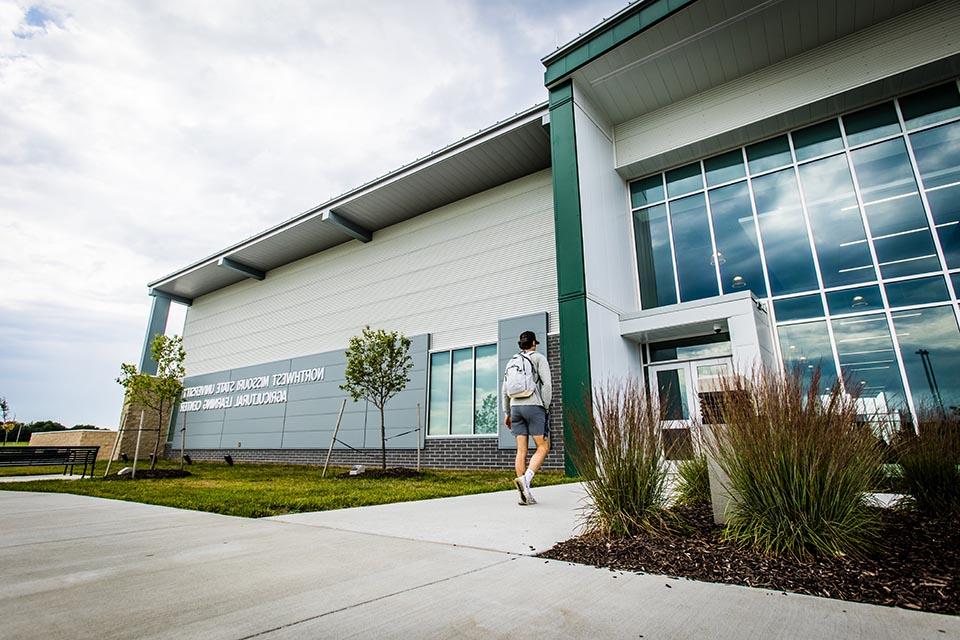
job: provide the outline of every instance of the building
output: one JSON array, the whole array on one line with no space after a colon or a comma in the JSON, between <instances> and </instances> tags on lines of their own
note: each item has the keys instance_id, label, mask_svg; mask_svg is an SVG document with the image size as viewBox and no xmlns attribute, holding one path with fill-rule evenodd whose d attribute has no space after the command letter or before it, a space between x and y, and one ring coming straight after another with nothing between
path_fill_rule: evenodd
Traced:
<instances>
[{"instance_id":1,"label":"building","mask_svg":"<svg viewBox=\"0 0 960 640\"><path fill-rule=\"evenodd\" d=\"M543 59L549 101L149 285L155 301L147 336L161 330L170 300L190 304L185 330L189 390L177 424L187 420L186 447L198 455L221 455L224 448L262 459L315 459L328 446L339 403L337 377L347 339L365 324L399 329L414 337L415 377L388 412L393 457L403 462L419 447L430 464L442 466L511 466L510 435L483 409L521 326L546 334L569 408L606 377L641 376L667 403L666 419L676 426L697 415L699 396L721 372L757 366L822 368L828 381L840 377L860 390L866 411L911 412L921 405L960 406L960 336L957 298L960 276L960 7L952 1L648 0L635 3ZM342 461L362 460L373 443L364 406L348 404L341 427L344 443L335 452ZM518 270L536 274L519 296L512 280ZM419 404L426 431L411 433ZM562 431L570 442L569 412Z\"/></svg>"}]
</instances>

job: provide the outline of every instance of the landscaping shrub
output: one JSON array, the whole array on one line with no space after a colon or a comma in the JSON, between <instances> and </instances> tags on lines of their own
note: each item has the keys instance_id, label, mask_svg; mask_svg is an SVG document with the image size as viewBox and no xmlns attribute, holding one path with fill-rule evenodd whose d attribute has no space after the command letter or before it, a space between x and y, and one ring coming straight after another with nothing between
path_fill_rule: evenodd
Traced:
<instances>
[{"instance_id":1,"label":"landscaping shrub","mask_svg":"<svg viewBox=\"0 0 960 640\"><path fill-rule=\"evenodd\" d=\"M593 398L593 414L588 417L571 410L576 443L571 453L592 502L586 517L587 530L606 535L626 535L653 528L662 523L667 495L667 469L658 415L648 400L642 383L634 379L614 381L596 388Z\"/></svg>"},{"instance_id":2,"label":"landscaping shrub","mask_svg":"<svg viewBox=\"0 0 960 640\"><path fill-rule=\"evenodd\" d=\"M707 503L711 501L708 473L707 460L705 456L701 454L691 459L681 461L677 466L676 504L683 505L689 505Z\"/></svg>"},{"instance_id":3,"label":"landscaping shrub","mask_svg":"<svg viewBox=\"0 0 960 640\"><path fill-rule=\"evenodd\" d=\"M904 431L905 435L899 443L901 472L901 484L917 508L927 514L935 516L960 513L960 417L955 412L947 413L940 409L922 408L918 411L917 434L908 426Z\"/></svg>"},{"instance_id":4,"label":"landscaping shrub","mask_svg":"<svg viewBox=\"0 0 960 640\"><path fill-rule=\"evenodd\" d=\"M732 377L721 382L727 399L721 408L724 426L713 429L716 437L708 439L709 448L728 477L732 498L724 536L733 542L748 545L766 553L802 558L820 554L833 556L861 554L875 543L879 526L879 511L868 507L864 494L877 484L883 453L870 426L859 419L856 399L844 394L838 385L823 393L819 371L806 378L796 369L785 374L757 373L749 378Z\"/></svg>"}]
</instances>

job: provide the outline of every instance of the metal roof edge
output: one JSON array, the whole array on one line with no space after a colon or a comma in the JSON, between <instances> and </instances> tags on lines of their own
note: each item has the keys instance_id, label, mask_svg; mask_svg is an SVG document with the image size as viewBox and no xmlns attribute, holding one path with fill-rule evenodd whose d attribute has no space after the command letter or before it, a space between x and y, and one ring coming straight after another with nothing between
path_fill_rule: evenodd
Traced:
<instances>
[{"instance_id":1,"label":"metal roof edge","mask_svg":"<svg viewBox=\"0 0 960 640\"><path fill-rule=\"evenodd\" d=\"M633 0L615 14L604 19L593 27L564 44L559 46L552 52L542 57L541 62L545 66L571 51L581 44L593 38L600 33L611 28L628 17L634 11L639 9L644 4L652 0Z\"/></svg>"},{"instance_id":2,"label":"metal roof edge","mask_svg":"<svg viewBox=\"0 0 960 640\"><path fill-rule=\"evenodd\" d=\"M148 288L152 289L195 270L278 232L347 202L354 198L400 178L415 173L460 150L543 117L549 114L547 102L542 102L469 135L383 175L360 185L329 200L210 255L149 283Z\"/></svg>"},{"instance_id":3,"label":"metal roof edge","mask_svg":"<svg viewBox=\"0 0 960 640\"><path fill-rule=\"evenodd\" d=\"M682 10L697 0L637 0L616 14L540 60L545 67L544 80L545 86L550 87L563 80L575 71Z\"/></svg>"}]
</instances>

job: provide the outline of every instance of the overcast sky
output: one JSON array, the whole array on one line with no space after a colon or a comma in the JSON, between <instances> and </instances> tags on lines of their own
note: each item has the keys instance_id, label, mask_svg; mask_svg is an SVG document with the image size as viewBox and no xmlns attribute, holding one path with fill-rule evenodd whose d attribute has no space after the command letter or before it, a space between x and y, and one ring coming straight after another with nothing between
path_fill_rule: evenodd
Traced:
<instances>
[{"instance_id":1,"label":"overcast sky","mask_svg":"<svg viewBox=\"0 0 960 640\"><path fill-rule=\"evenodd\" d=\"M19 421L54 419L66 425L91 424L116 428L123 394L115 380L121 361L138 362L149 308L146 283L545 99L540 58L626 5L624 0L556 1L409 1L198 2L194 1L26 3L0 0L0 341L0 396L5 396ZM170 327L180 332L184 309L175 305Z\"/></svg>"}]
</instances>

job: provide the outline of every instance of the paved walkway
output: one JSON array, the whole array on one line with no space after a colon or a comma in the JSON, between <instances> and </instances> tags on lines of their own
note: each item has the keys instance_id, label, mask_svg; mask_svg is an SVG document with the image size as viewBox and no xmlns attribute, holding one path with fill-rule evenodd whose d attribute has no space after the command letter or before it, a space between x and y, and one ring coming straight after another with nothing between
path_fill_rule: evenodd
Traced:
<instances>
[{"instance_id":1,"label":"paved walkway","mask_svg":"<svg viewBox=\"0 0 960 640\"><path fill-rule=\"evenodd\" d=\"M538 507L516 507L513 492L315 515L255 520L70 495L0 492L0 599L4 611L0 637L21 639L142 638L266 639L295 638L682 638L739 639L886 638L960 639L960 619L747 588L609 571L515 554L519 546L498 540L514 534L536 547L576 523L571 509L565 522L554 521L552 501L574 503L579 498L572 486L551 491L540 489ZM536 531L536 508L542 515L553 536ZM474 523L491 523L486 529L463 523L464 514Z\"/></svg>"},{"instance_id":2,"label":"paved walkway","mask_svg":"<svg viewBox=\"0 0 960 640\"><path fill-rule=\"evenodd\" d=\"M516 506L515 493L493 493L329 511L278 516L270 519L290 523L328 528L523 555L531 555L547 550L558 542L569 539L579 532L580 516L586 496L580 484L565 484L533 489L539 504L528 507Z\"/></svg>"},{"instance_id":3,"label":"paved walkway","mask_svg":"<svg viewBox=\"0 0 960 640\"><path fill-rule=\"evenodd\" d=\"M26 476L0 476L0 484L7 483L26 482L42 480L78 480L82 478L80 474L67 475L61 474L24 475Z\"/></svg>"}]
</instances>

